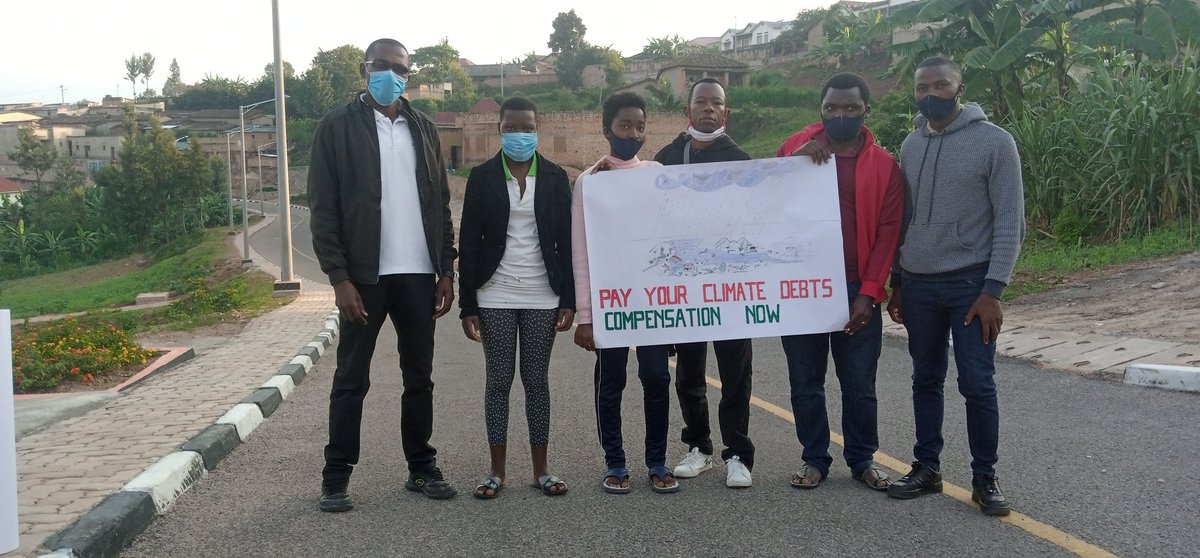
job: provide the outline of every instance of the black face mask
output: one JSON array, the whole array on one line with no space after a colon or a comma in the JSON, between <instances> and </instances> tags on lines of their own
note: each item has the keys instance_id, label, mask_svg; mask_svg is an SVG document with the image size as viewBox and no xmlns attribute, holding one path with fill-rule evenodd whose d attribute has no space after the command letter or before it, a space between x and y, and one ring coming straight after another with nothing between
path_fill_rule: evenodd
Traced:
<instances>
[{"instance_id":1,"label":"black face mask","mask_svg":"<svg viewBox=\"0 0 1200 558\"><path fill-rule=\"evenodd\" d=\"M863 126L864 121L864 117L860 116L856 117L840 116L831 118L823 118L822 121L827 137L831 140L837 142L847 141L853 139L859 135Z\"/></svg>"},{"instance_id":2,"label":"black face mask","mask_svg":"<svg viewBox=\"0 0 1200 558\"><path fill-rule=\"evenodd\" d=\"M917 103L921 114L925 116L929 121L935 122L943 120L952 115L958 104L957 96L950 98L946 98L930 94Z\"/></svg>"}]
</instances>

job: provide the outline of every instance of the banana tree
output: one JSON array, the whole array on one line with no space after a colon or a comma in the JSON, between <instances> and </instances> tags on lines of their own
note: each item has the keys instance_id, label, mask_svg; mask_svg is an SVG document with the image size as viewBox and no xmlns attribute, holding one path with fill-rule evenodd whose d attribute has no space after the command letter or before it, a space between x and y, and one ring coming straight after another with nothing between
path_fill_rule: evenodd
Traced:
<instances>
[{"instance_id":1,"label":"banana tree","mask_svg":"<svg viewBox=\"0 0 1200 558\"><path fill-rule=\"evenodd\" d=\"M1067 11L1077 16L1089 26L1088 42L1092 47L1120 50L1132 50L1136 66L1145 58L1155 62L1168 62L1180 53L1182 45L1195 45L1200 38L1200 7L1192 0L1071 0L1067 5Z\"/></svg>"}]
</instances>

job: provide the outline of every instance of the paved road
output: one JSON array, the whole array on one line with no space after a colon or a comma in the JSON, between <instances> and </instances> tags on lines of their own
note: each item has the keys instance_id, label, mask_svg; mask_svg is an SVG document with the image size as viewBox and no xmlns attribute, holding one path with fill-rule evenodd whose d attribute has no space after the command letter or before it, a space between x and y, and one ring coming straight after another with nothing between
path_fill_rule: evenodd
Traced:
<instances>
[{"instance_id":1,"label":"paved road","mask_svg":"<svg viewBox=\"0 0 1200 558\"><path fill-rule=\"evenodd\" d=\"M309 210L291 207L291 222L293 253L293 273L304 282L327 284L327 276L321 272L312 247L312 241L309 229ZM251 247L270 262L278 265L281 259L281 228L278 220L251 235ZM279 205L275 203L264 203L263 207L266 215L279 215ZM258 202L251 201L249 208L253 211L257 211L259 207Z\"/></svg>"},{"instance_id":2,"label":"paved road","mask_svg":"<svg viewBox=\"0 0 1200 558\"><path fill-rule=\"evenodd\" d=\"M1192 556L1200 545L1195 506L1200 494L1193 470L1200 455L1200 400L1194 395L1141 389L1003 361L998 376L1002 399L1002 484L1021 513L1008 522L986 517L949 493L906 502L891 500L852 481L844 464L836 462L830 479L814 492L790 489L787 478L801 464L789 413L782 352L777 340L756 340L755 406L750 431L758 449L754 488L738 491L724 488L722 470L686 482L678 495L653 495L644 478L644 467L633 467L635 492L624 497L605 494L598 488L603 464L595 433L589 355L574 348L566 334L559 337L552 372L552 468L571 485L571 494L551 499L524 485L530 475L527 453L511 450L508 489L495 501L474 501L468 493L488 469L482 418L482 354L478 346L464 339L453 316L443 319L438 336L435 445L440 449L440 463L461 494L455 501L434 502L404 491L405 469L399 448L397 407L400 391L394 334L384 328L364 422L364 453L351 487L358 508L348 514L328 515L315 510L333 356L329 353L287 403L209 477L184 496L126 551L125 556L507 556L631 555L862 556L1068 556L1070 547L1085 556ZM888 341L881 363L879 382L882 462L908 461L912 438L907 359L898 342ZM970 486L962 399L950 389L943 468L948 484ZM632 378L626 397L626 436L630 465L641 464L639 386ZM520 389L514 389L510 439L518 449L526 435ZM686 448L673 441L669 459L676 460ZM675 410L671 433L677 437L680 420ZM838 401L836 388L831 385L830 401ZM836 403L830 419L838 425Z\"/></svg>"}]
</instances>

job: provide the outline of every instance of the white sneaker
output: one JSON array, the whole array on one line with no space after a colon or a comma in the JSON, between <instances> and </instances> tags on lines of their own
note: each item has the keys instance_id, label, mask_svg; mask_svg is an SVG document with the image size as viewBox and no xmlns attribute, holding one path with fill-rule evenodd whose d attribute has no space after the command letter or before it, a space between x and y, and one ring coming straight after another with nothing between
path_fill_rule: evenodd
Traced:
<instances>
[{"instance_id":1,"label":"white sneaker","mask_svg":"<svg viewBox=\"0 0 1200 558\"><path fill-rule=\"evenodd\" d=\"M752 486L752 476L750 471L737 455L732 457L726 461L727 475L726 486L732 488L744 488Z\"/></svg>"},{"instance_id":2,"label":"white sneaker","mask_svg":"<svg viewBox=\"0 0 1200 558\"><path fill-rule=\"evenodd\" d=\"M693 478L706 471L712 468L714 465L712 456L702 453L699 448L692 448L690 452L686 455L674 469L672 474L677 478Z\"/></svg>"}]
</instances>

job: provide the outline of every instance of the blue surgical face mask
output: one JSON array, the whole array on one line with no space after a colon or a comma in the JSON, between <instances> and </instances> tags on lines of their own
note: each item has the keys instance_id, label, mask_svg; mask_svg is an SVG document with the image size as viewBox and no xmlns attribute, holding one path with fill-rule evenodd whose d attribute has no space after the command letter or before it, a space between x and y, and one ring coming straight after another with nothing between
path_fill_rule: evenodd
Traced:
<instances>
[{"instance_id":1,"label":"blue surgical face mask","mask_svg":"<svg viewBox=\"0 0 1200 558\"><path fill-rule=\"evenodd\" d=\"M832 141L839 142L847 141L853 139L859 135L863 126L864 117L860 116L855 117L841 116L836 117L826 118L822 120L827 137Z\"/></svg>"},{"instance_id":2,"label":"blue surgical face mask","mask_svg":"<svg viewBox=\"0 0 1200 558\"><path fill-rule=\"evenodd\" d=\"M609 141L612 154L616 157L622 160L630 160L634 158L640 150L643 145L643 141L636 139L627 139L621 138L614 134L610 133Z\"/></svg>"},{"instance_id":3,"label":"blue surgical face mask","mask_svg":"<svg viewBox=\"0 0 1200 558\"><path fill-rule=\"evenodd\" d=\"M385 70L381 71L373 71L369 72L368 90L374 100L382 106L388 106L395 102L405 91L406 84L404 79L390 70Z\"/></svg>"},{"instance_id":4,"label":"blue surgical face mask","mask_svg":"<svg viewBox=\"0 0 1200 558\"><path fill-rule=\"evenodd\" d=\"M950 98L946 98L931 94L927 94L922 100L917 103L921 114L925 116L929 121L934 122L942 121L953 114L958 104L957 96Z\"/></svg>"},{"instance_id":5,"label":"blue surgical face mask","mask_svg":"<svg viewBox=\"0 0 1200 558\"><path fill-rule=\"evenodd\" d=\"M503 153L515 161L521 162L528 161L535 153L537 146L537 133L521 132L507 132L501 134Z\"/></svg>"}]
</instances>

